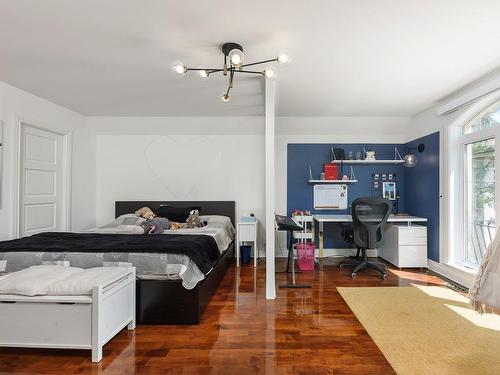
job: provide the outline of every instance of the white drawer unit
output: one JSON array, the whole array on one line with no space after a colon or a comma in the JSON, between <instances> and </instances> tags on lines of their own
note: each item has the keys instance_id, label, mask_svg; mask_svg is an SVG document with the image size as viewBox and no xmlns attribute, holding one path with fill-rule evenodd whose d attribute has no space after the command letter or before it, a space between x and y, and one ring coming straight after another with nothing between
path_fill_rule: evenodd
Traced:
<instances>
[{"instance_id":1,"label":"white drawer unit","mask_svg":"<svg viewBox=\"0 0 500 375\"><path fill-rule=\"evenodd\" d=\"M378 255L385 260L400 268L427 268L427 227L418 225L406 226L408 225L389 225L384 232L382 241L378 248Z\"/></svg>"}]
</instances>

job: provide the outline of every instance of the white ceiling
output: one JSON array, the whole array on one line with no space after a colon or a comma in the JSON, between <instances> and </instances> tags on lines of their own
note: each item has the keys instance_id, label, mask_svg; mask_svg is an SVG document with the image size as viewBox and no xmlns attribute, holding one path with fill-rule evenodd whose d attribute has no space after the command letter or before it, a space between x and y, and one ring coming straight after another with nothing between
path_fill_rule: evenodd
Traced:
<instances>
[{"instance_id":1,"label":"white ceiling","mask_svg":"<svg viewBox=\"0 0 500 375\"><path fill-rule=\"evenodd\" d=\"M263 113L263 79L246 77L236 79L231 102L222 104L220 97L227 83L219 76L203 81L195 74L180 78L170 72L170 63L178 59L190 66L220 66L223 60L218 46L225 41L239 42L244 46L246 62L274 57L283 49L293 57L293 64L278 67L277 114L283 116L323 116L412 115L430 106L437 100L500 66L500 1L496 0L272 0L187 0L181 1L151 0L43 0L0 0L0 79L8 83L86 115L188 116L259 115Z\"/></svg>"}]
</instances>

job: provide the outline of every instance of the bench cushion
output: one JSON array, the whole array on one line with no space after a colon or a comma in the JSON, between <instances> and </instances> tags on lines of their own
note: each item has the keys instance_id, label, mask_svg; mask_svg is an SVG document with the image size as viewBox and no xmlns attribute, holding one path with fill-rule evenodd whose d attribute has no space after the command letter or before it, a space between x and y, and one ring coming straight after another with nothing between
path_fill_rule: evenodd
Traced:
<instances>
[{"instance_id":1,"label":"bench cushion","mask_svg":"<svg viewBox=\"0 0 500 375\"><path fill-rule=\"evenodd\" d=\"M119 267L102 267L86 269L56 265L41 265L30 267L26 269L9 274L4 277L0 278L0 294L32 296L49 295L90 295L94 286L108 284L123 277L130 272L127 268Z\"/></svg>"},{"instance_id":2,"label":"bench cushion","mask_svg":"<svg viewBox=\"0 0 500 375\"><path fill-rule=\"evenodd\" d=\"M130 273L130 269L122 267L95 267L97 268L83 269L79 272L72 275L66 279L58 281L50 285L47 289L47 295L88 295L92 294L92 287L99 285L107 285L124 277Z\"/></svg>"}]
</instances>

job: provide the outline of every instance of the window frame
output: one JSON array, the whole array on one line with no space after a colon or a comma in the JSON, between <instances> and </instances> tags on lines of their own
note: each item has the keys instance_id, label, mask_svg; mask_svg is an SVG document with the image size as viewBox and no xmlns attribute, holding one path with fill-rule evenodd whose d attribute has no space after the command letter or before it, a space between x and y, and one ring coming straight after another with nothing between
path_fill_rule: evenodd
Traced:
<instances>
[{"instance_id":1,"label":"window frame","mask_svg":"<svg viewBox=\"0 0 500 375\"><path fill-rule=\"evenodd\" d=\"M495 176L497 166L500 166L500 125L479 130L475 132L465 133L466 127L478 116L485 110L490 107L496 105L500 106L500 100L497 99L484 106L472 116L469 116L467 121L464 121L461 126L460 133L456 139L456 144L458 147L458 169L459 173L458 180L458 207L455 207L459 217L459 227L463 230L454 233L455 246L451 246L451 251L448 251L447 258L447 263L457 266L460 268L465 268L475 273L478 269L478 265L466 261L468 226L466 218L467 213L468 199L467 168L467 146L476 142L494 139L495 143ZM498 184L495 177L495 196L494 207L496 220L500 220L500 180Z\"/></svg>"},{"instance_id":2,"label":"window frame","mask_svg":"<svg viewBox=\"0 0 500 375\"><path fill-rule=\"evenodd\" d=\"M462 233L460 221L462 216L460 209L461 192L460 188L461 160L463 156L459 149L460 145L459 141L464 134L464 126L472 119L489 106L500 101L500 89L479 98L449 114L441 116L438 114L438 128L441 132L440 143L440 204L439 257L438 261L428 259L430 268L463 285L469 287L473 284L477 271L459 265L454 262L455 250L462 242Z\"/></svg>"}]
</instances>

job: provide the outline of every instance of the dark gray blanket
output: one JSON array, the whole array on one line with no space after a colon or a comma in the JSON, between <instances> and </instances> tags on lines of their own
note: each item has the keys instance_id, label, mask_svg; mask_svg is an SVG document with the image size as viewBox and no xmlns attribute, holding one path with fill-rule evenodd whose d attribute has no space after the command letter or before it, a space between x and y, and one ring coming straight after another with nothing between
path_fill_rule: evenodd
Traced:
<instances>
[{"instance_id":1,"label":"dark gray blanket","mask_svg":"<svg viewBox=\"0 0 500 375\"><path fill-rule=\"evenodd\" d=\"M18 239L0 242L0 252L26 251L31 252L97 252L102 253L106 252L151 253L183 254L190 258L204 274L208 273L220 256L216 241L212 236L204 235L182 235L178 234L160 235L109 234L53 232L48 232Z\"/></svg>"}]
</instances>

